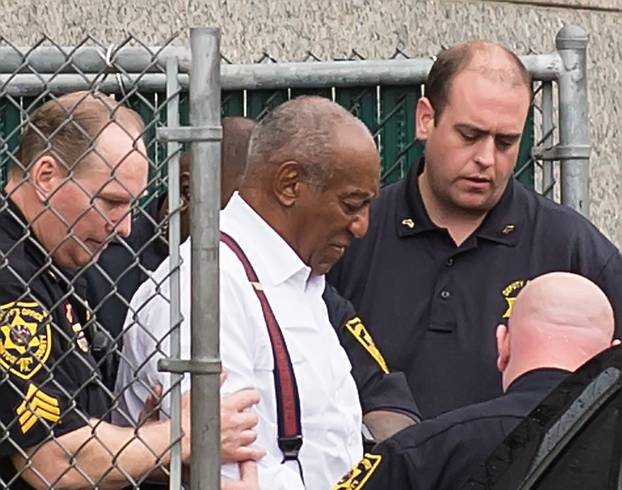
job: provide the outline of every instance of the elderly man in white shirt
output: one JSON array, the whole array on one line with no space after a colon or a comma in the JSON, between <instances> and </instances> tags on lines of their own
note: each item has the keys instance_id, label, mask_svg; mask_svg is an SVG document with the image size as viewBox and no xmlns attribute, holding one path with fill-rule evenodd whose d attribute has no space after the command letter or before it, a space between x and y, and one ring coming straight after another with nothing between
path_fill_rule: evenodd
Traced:
<instances>
[{"instance_id":1,"label":"elderly man in white shirt","mask_svg":"<svg viewBox=\"0 0 622 490\"><path fill-rule=\"evenodd\" d=\"M329 321L322 295L324 288L324 275L341 256L352 239L363 236L367 230L369 205L378 192L379 156L372 136L360 121L335 103L319 97L301 97L279 106L258 124L251 139L246 172L240 188L221 214L221 230L237 242L256 273L260 285L250 282L240 258L225 243L220 246L221 326L221 357L229 376L222 388L223 395L251 386L258 389L262 398L254 409L259 417L256 444L268 452L258 463L259 487L264 490L326 490L362 456L361 427L361 409L349 362ZM151 280L143 284L134 297L127 317L123 356L117 381L121 407L137 417L148 392L147 387L159 383L168 386L168 378L156 371L157 360L168 352L168 264L165 260ZM298 391L303 441L297 461L285 459L279 446L273 350L261 304L255 289L261 289L274 314L289 353ZM182 314L186 320L182 325L182 356L190 355L190 245L187 241L182 247ZM236 479L237 466L223 464L223 476ZM169 400L164 398L163 411L168 411ZM132 381L136 370L140 381Z\"/></svg>"}]
</instances>

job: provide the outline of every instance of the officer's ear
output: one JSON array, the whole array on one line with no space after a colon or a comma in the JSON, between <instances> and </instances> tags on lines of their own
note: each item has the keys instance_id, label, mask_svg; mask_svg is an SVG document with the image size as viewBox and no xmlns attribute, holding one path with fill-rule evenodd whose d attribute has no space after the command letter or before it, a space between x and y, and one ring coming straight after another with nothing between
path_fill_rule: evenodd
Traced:
<instances>
[{"instance_id":1,"label":"officer's ear","mask_svg":"<svg viewBox=\"0 0 622 490\"><path fill-rule=\"evenodd\" d=\"M429 99L425 97L420 97L417 103L415 117L416 121L416 138L421 141L427 140L435 123L435 111Z\"/></svg>"},{"instance_id":2,"label":"officer's ear","mask_svg":"<svg viewBox=\"0 0 622 490\"><path fill-rule=\"evenodd\" d=\"M51 155L43 155L30 167L30 183L34 186L37 197L43 202L46 202L51 195L56 191L66 174L60 167L57 161Z\"/></svg>"},{"instance_id":3,"label":"officer's ear","mask_svg":"<svg viewBox=\"0 0 622 490\"><path fill-rule=\"evenodd\" d=\"M509 334L507 326L503 324L497 326L496 335L498 353L497 366L500 373L504 372L508 365L510 360L510 347Z\"/></svg>"}]
</instances>

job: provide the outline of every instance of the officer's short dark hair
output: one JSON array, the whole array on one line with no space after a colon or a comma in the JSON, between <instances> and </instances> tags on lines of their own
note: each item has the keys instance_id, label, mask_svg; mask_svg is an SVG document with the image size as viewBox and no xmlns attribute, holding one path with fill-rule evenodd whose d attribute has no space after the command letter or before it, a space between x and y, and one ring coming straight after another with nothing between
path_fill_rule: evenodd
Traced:
<instances>
[{"instance_id":1,"label":"officer's short dark hair","mask_svg":"<svg viewBox=\"0 0 622 490\"><path fill-rule=\"evenodd\" d=\"M62 166L69 170L88 161L87 157L96 146L98 137L107 126L114 123L118 124L134 138L141 138L144 128L144 123L138 114L129 108L119 104L105 94L82 91L64 95L46 102L30 115L21 137L21 142L17 154L17 161L12 162L11 171L15 172L20 169L25 173L42 156L49 154Z\"/></svg>"},{"instance_id":2,"label":"officer's short dark hair","mask_svg":"<svg viewBox=\"0 0 622 490\"><path fill-rule=\"evenodd\" d=\"M439 119L447 104L451 85L457 75L471 64L475 55L482 50L496 49L503 53L516 68L516 74L531 94L531 76L517 55L503 45L482 41L472 41L470 42L462 43L442 51L438 55L432 66L425 84L425 96L430 102L435 112L435 122Z\"/></svg>"}]
</instances>

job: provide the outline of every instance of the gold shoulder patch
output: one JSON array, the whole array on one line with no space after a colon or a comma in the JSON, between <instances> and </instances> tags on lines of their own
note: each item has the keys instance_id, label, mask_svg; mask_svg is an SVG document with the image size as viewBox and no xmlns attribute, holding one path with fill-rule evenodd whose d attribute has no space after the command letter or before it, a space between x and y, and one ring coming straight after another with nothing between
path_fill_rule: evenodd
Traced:
<instances>
[{"instance_id":1,"label":"gold shoulder patch","mask_svg":"<svg viewBox=\"0 0 622 490\"><path fill-rule=\"evenodd\" d=\"M370 453L366 453L361 461L351 469L349 473L342 478L331 490L357 490L362 489L382 460L382 456Z\"/></svg>"},{"instance_id":2,"label":"gold shoulder patch","mask_svg":"<svg viewBox=\"0 0 622 490\"><path fill-rule=\"evenodd\" d=\"M52 423L57 423L60 419L60 407L57 399L46 394L31 383L29 385L25 400L18 406L16 412L18 417L18 421L23 434L28 432L39 419L44 419Z\"/></svg>"},{"instance_id":3,"label":"gold shoulder patch","mask_svg":"<svg viewBox=\"0 0 622 490\"><path fill-rule=\"evenodd\" d=\"M354 317L344 324L346 327L377 363L385 374L390 373L386 362L381 353L375 344L371 336L366 329L363 323L359 317Z\"/></svg>"},{"instance_id":4,"label":"gold shoulder patch","mask_svg":"<svg viewBox=\"0 0 622 490\"><path fill-rule=\"evenodd\" d=\"M519 293L528 281L524 280L516 280L509 284L502 290L502 294L507 304L507 308L503 314L502 319L509 319L512 313L513 307Z\"/></svg>"},{"instance_id":5,"label":"gold shoulder patch","mask_svg":"<svg viewBox=\"0 0 622 490\"><path fill-rule=\"evenodd\" d=\"M0 306L0 366L10 373L24 380L32 378L42 367L49 357L52 347L52 335L48 312L39 302L14 301Z\"/></svg>"}]
</instances>

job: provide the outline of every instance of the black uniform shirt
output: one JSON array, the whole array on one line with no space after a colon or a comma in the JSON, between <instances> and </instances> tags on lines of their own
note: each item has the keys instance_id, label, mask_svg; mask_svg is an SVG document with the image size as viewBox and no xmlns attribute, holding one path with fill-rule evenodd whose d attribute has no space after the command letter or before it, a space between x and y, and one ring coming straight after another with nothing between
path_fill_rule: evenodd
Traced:
<instances>
[{"instance_id":1,"label":"black uniform shirt","mask_svg":"<svg viewBox=\"0 0 622 490\"><path fill-rule=\"evenodd\" d=\"M367 321L370 332L391 367L406 374L412 392L425 419L450 410L496 397L500 394L500 377L496 367L495 327L507 321L517 294L527 281L541 274L554 271L574 272L592 280L604 290L614 307L618 328L622 328L622 260L616 248L587 220L571 209L551 202L511 180L499 203L490 211L481 226L458 248L446 229L437 228L429 219L418 191L417 172L415 167L404 180L383 189L378 200L372 204L369 231L363 239L354 241L341 260L329 274L329 279Z\"/></svg>"},{"instance_id":2,"label":"black uniform shirt","mask_svg":"<svg viewBox=\"0 0 622 490\"><path fill-rule=\"evenodd\" d=\"M554 369L539 369L524 374L512 383L505 394L489 401L456 410L407 428L378 445L357 464L332 490L459 490L471 474L493 451L505 438L569 373L565 371Z\"/></svg>"},{"instance_id":3,"label":"black uniform shirt","mask_svg":"<svg viewBox=\"0 0 622 490\"><path fill-rule=\"evenodd\" d=\"M0 418L3 435L0 445L0 467L3 483L13 488L23 488L26 484L20 480L11 481L15 472L8 457L19 448L24 450L35 446L53 435L57 437L84 426L91 417L102 418L107 412L107 401L97 366L91 355L88 332L83 326L88 322L86 305L72 292L80 286L69 286L66 274L54 267L24 223L25 219L17 207L6 196L2 196L2 207L0 213L0 354Z\"/></svg>"},{"instance_id":4,"label":"black uniform shirt","mask_svg":"<svg viewBox=\"0 0 622 490\"><path fill-rule=\"evenodd\" d=\"M366 328L362 320L356 313L351 303L337 293L334 287L327 284L322 297L326 303L330 322L336 330L340 342L347 354L352 365L352 375L357 386L363 414L376 410L385 410L403 412L418 421L421 417L405 377L403 373L391 371L384 358Z\"/></svg>"}]
</instances>

